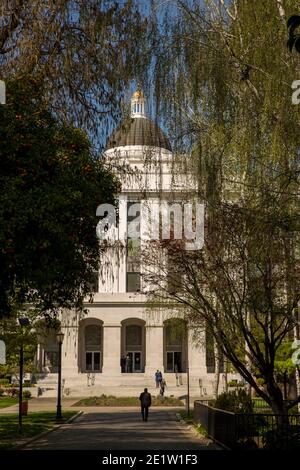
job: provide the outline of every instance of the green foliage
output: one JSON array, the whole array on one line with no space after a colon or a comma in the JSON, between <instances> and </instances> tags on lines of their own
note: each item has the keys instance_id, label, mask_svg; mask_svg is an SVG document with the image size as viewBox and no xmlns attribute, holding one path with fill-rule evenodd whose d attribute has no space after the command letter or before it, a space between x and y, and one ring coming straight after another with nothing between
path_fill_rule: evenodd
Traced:
<instances>
[{"instance_id":1,"label":"green foliage","mask_svg":"<svg viewBox=\"0 0 300 470\"><path fill-rule=\"evenodd\" d=\"M264 449L269 450L274 450L278 451L283 450L300 450L299 431L299 426L286 425L282 425L275 429L271 429L267 431L263 434L263 443Z\"/></svg>"},{"instance_id":2,"label":"green foliage","mask_svg":"<svg viewBox=\"0 0 300 470\"><path fill-rule=\"evenodd\" d=\"M280 2L263 0L254 4L252 0L237 0L233 2L220 2L220 8L216 8L216 1L180 0L162 23L163 37L157 38L155 51L157 59L156 84L160 110L166 118L177 150L191 156L186 160L187 170L195 175L195 185L200 199L205 202L206 214L204 249L193 252L178 249L174 262L183 279L182 294L165 293L161 276L157 275L155 297L181 303L190 323L211 332L217 345L234 367L262 398L271 402L275 410L285 412L279 370L291 370L289 358L281 358L280 344L290 339L295 323L295 310L300 300L299 253L300 227L299 222L299 180L300 117L298 107L292 104L292 82L298 78L299 55L290 53L286 45L287 36L286 19L294 12L295 2L291 0ZM264 389L257 386L256 377L263 379ZM252 366L245 368L245 357ZM299 26L299 16L292 25Z\"/></svg>"},{"instance_id":3,"label":"green foliage","mask_svg":"<svg viewBox=\"0 0 300 470\"><path fill-rule=\"evenodd\" d=\"M23 417L22 437L29 438L51 429L57 424L56 417L56 413L52 412L35 412ZM17 442L20 438L18 427L18 414L10 414L8 415L0 415L0 449L10 448L17 444ZM67 411L63 411L63 421L71 418L77 412Z\"/></svg>"},{"instance_id":4,"label":"green foliage","mask_svg":"<svg viewBox=\"0 0 300 470\"><path fill-rule=\"evenodd\" d=\"M8 318L3 318L0 322L0 339L4 341L6 345L6 365L0 365L0 373L5 376L12 375L19 377L19 371L20 349L21 345L23 345L23 353L24 373L35 372L34 360L37 344L37 336L36 331L32 329L32 323L36 317L36 312L33 310L27 312L27 316L30 320L30 325L23 327L19 325L17 317L18 311L15 311L15 305L14 308L11 312L11 316ZM5 380L8 382L8 379L2 379Z\"/></svg>"},{"instance_id":5,"label":"green foliage","mask_svg":"<svg viewBox=\"0 0 300 470\"><path fill-rule=\"evenodd\" d=\"M31 392L27 390L26 389L23 393L23 398L26 399L30 399L32 396Z\"/></svg>"},{"instance_id":6,"label":"green foliage","mask_svg":"<svg viewBox=\"0 0 300 470\"><path fill-rule=\"evenodd\" d=\"M290 341L284 341L280 346L277 351L275 361L275 371L281 380L284 374L290 375L295 371L296 367L292 360L293 349L292 348L292 342Z\"/></svg>"},{"instance_id":7,"label":"green foliage","mask_svg":"<svg viewBox=\"0 0 300 470\"><path fill-rule=\"evenodd\" d=\"M228 386L231 387L244 387L245 385L245 383L241 381L238 381L235 379L228 381Z\"/></svg>"},{"instance_id":8,"label":"green foliage","mask_svg":"<svg viewBox=\"0 0 300 470\"><path fill-rule=\"evenodd\" d=\"M2 396L0 400L0 408L4 408L12 406L17 404L18 403L18 399L17 397L11 398L13 397L3 396Z\"/></svg>"},{"instance_id":9,"label":"green foliage","mask_svg":"<svg viewBox=\"0 0 300 470\"><path fill-rule=\"evenodd\" d=\"M56 311L60 308L81 308L83 298L90 293L94 272L98 270L100 254L98 241L95 228L98 222L96 215L96 207L102 203L114 203L114 196L118 190L118 182L104 166L103 162L93 155L86 135L80 130L66 124L59 124L47 109L47 105L43 100L43 85L37 80L27 79L7 83L7 106L0 106L0 247L0 315L6 315L24 302L33 302L39 311Z\"/></svg>"},{"instance_id":10,"label":"green foliage","mask_svg":"<svg viewBox=\"0 0 300 470\"><path fill-rule=\"evenodd\" d=\"M96 397L85 398L75 403L73 406L140 406L140 400L136 397L123 397L107 396L103 394L99 397L95 396ZM182 401L176 398L168 397L164 397L163 404L165 406L183 406ZM161 406L162 404L160 397L152 397L152 406Z\"/></svg>"},{"instance_id":11,"label":"green foliage","mask_svg":"<svg viewBox=\"0 0 300 470\"><path fill-rule=\"evenodd\" d=\"M237 413L253 413L253 405L250 395L244 390L240 389L236 391L231 391L227 393L225 392L221 394L217 398L214 403L214 407L220 409Z\"/></svg>"},{"instance_id":12,"label":"green foliage","mask_svg":"<svg viewBox=\"0 0 300 470\"><path fill-rule=\"evenodd\" d=\"M142 71L145 58L143 42L147 35L147 21L141 17L135 3L130 0L121 1L103 0L65 0L58 2L50 2L46 5L42 2L9 2L0 4L0 15L3 22L0 32L1 78L7 80L16 77L20 80L29 75L39 78L44 84L43 93L51 109L62 121L67 119L96 136L95 143L97 147L105 142L105 136L111 127L112 119L119 118L122 104L122 97L135 74Z\"/></svg>"},{"instance_id":13,"label":"green foliage","mask_svg":"<svg viewBox=\"0 0 300 470\"><path fill-rule=\"evenodd\" d=\"M0 386L9 386L9 379L0 379Z\"/></svg>"},{"instance_id":14,"label":"green foliage","mask_svg":"<svg viewBox=\"0 0 300 470\"><path fill-rule=\"evenodd\" d=\"M203 425L199 424L195 424L195 428L197 432L201 435L205 437L209 437L209 435L207 431Z\"/></svg>"}]
</instances>

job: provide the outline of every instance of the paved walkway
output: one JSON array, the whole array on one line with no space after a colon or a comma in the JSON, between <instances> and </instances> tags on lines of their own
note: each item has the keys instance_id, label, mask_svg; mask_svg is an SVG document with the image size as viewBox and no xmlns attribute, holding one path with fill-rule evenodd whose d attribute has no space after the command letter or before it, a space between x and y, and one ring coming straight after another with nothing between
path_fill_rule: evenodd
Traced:
<instances>
[{"instance_id":1,"label":"paved walkway","mask_svg":"<svg viewBox=\"0 0 300 470\"><path fill-rule=\"evenodd\" d=\"M208 450L217 448L210 440L196 435L185 425L177 421L174 409L154 408L150 410L148 422L142 422L139 408L122 409L118 408L99 408L95 410L90 408L74 421L65 425L28 445L23 449L48 450L82 450L189 450Z\"/></svg>"}]
</instances>

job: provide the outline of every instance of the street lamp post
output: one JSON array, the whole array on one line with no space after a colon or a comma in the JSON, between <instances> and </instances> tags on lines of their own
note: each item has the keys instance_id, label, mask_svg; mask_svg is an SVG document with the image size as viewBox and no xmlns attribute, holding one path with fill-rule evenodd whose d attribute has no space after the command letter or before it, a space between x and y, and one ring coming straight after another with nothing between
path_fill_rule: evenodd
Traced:
<instances>
[{"instance_id":1,"label":"street lamp post","mask_svg":"<svg viewBox=\"0 0 300 470\"><path fill-rule=\"evenodd\" d=\"M62 346L64 335L62 332L58 332L56 336L59 347L58 364L58 388L57 401L57 405L56 420L62 420L61 401L61 372L62 366L61 368L62 350Z\"/></svg>"},{"instance_id":2,"label":"street lamp post","mask_svg":"<svg viewBox=\"0 0 300 470\"><path fill-rule=\"evenodd\" d=\"M22 431L22 405L23 385L23 368L24 358L23 341L23 337L21 336L20 352L19 361L19 433L23 432ZM18 319L21 327L21 333L22 331L22 327L30 325L29 324L29 319L25 317L21 317Z\"/></svg>"}]
</instances>

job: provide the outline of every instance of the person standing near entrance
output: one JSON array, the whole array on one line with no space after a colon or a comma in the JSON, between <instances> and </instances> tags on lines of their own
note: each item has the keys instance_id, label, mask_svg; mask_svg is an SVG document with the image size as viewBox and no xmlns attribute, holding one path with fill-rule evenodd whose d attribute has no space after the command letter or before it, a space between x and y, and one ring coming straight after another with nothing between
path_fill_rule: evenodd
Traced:
<instances>
[{"instance_id":1,"label":"person standing near entrance","mask_svg":"<svg viewBox=\"0 0 300 470\"><path fill-rule=\"evenodd\" d=\"M126 373L130 373L131 371L131 365L132 365L130 356L128 355L130 354L127 354L125 362L125 371Z\"/></svg>"},{"instance_id":2,"label":"person standing near entrance","mask_svg":"<svg viewBox=\"0 0 300 470\"><path fill-rule=\"evenodd\" d=\"M147 421L148 420L148 416L149 408L151 405L151 394L149 393L147 388L145 388L143 393L141 393L139 399L141 403L141 409L142 419L143 421Z\"/></svg>"},{"instance_id":3,"label":"person standing near entrance","mask_svg":"<svg viewBox=\"0 0 300 470\"><path fill-rule=\"evenodd\" d=\"M155 374L155 378L156 388L159 388L160 378L160 373L158 369Z\"/></svg>"},{"instance_id":4,"label":"person standing near entrance","mask_svg":"<svg viewBox=\"0 0 300 470\"><path fill-rule=\"evenodd\" d=\"M158 370L157 372L158 376L157 374L158 382L158 383L160 387L160 383L162 379L162 375L161 371Z\"/></svg>"},{"instance_id":5,"label":"person standing near entrance","mask_svg":"<svg viewBox=\"0 0 300 470\"><path fill-rule=\"evenodd\" d=\"M121 372L124 373L125 373L126 367L126 359L125 355L122 355L120 362L121 368Z\"/></svg>"}]
</instances>

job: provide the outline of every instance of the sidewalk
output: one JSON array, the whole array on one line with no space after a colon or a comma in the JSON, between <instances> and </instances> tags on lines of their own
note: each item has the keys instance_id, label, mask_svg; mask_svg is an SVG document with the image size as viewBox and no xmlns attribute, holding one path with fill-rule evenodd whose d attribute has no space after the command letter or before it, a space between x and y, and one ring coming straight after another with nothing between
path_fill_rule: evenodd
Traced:
<instances>
[{"instance_id":1,"label":"sidewalk","mask_svg":"<svg viewBox=\"0 0 300 470\"><path fill-rule=\"evenodd\" d=\"M58 429L24 447L24 450L30 449L39 450L121 450L215 450L219 448L210 440L193 432L184 424L177 421L175 410L151 408L148 422L142 422L139 408L122 409L118 408L99 408L95 411L85 408L84 414L80 416L70 424L64 424Z\"/></svg>"}]
</instances>

